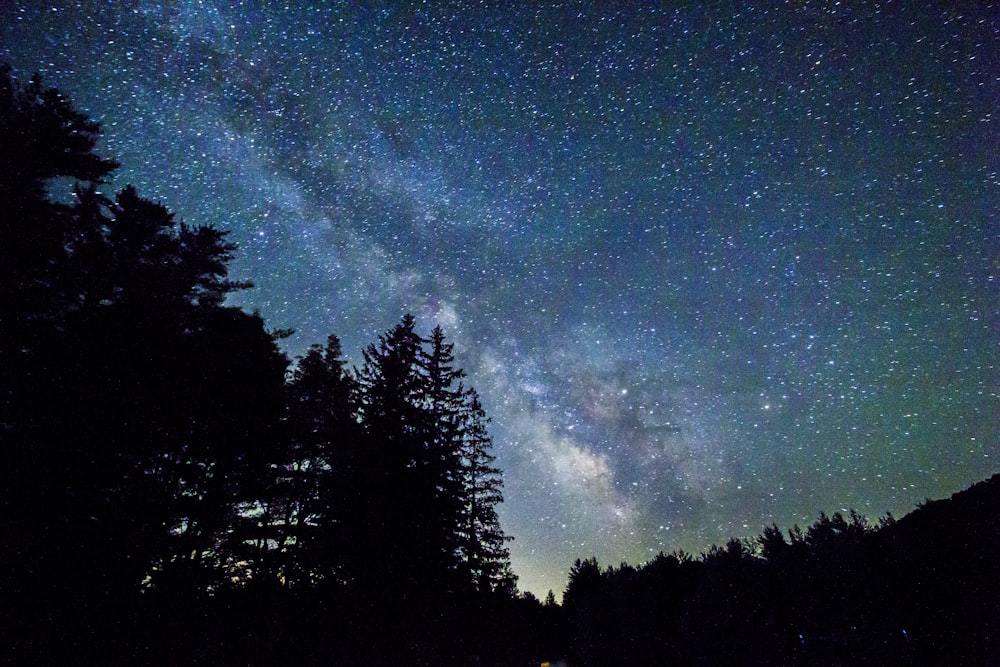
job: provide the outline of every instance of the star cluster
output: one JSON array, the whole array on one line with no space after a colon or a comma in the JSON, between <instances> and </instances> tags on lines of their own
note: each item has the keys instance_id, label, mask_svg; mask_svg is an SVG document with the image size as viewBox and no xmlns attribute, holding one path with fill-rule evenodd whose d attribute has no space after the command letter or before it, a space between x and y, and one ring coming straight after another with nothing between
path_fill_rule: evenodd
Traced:
<instances>
[{"instance_id":1,"label":"star cluster","mask_svg":"<svg viewBox=\"0 0 1000 667\"><path fill-rule=\"evenodd\" d=\"M354 3L261 9L210 1L7 3L0 5L0 55L22 76L38 71L104 127L103 153L123 163L109 189L130 183L189 222L226 228L241 248L232 273L257 285L235 299L276 326L297 328L285 348L293 355L337 332L355 363L362 347L411 311L426 330L441 323L484 401L507 486L502 516L523 590L561 590L573 558L595 555L603 562L643 561L661 550L701 550L730 536L753 536L766 524L809 524L820 511L905 512L927 496L947 495L997 470L1000 307L1000 6L993 2L914 9L891 3L788 3L763 9L700 2L664 10L653 3Z\"/></svg>"}]
</instances>

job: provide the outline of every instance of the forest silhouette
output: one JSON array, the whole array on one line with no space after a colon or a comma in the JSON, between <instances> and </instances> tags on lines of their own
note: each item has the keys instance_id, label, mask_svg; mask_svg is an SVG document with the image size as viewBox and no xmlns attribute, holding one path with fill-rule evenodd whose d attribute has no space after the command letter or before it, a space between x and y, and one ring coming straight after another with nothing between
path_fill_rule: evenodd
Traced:
<instances>
[{"instance_id":1,"label":"forest silhouette","mask_svg":"<svg viewBox=\"0 0 1000 667\"><path fill-rule=\"evenodd\" d=\"M349 370L336 335L291 363L278 346L286 331L268 331L260 315L226 305L226 295L251 286L227 277L235 247L214 227L188 226L129 186L108 198L99 189L118 164L94 153L101 129L37 77L21 83L5 65L0 72L0 415L2 527L0 657L17 664L418 664L527 665L566 659L571 665L676 664L988 664L1000 650L1000 475L944 501L930 502L898 522L887 515L875 526L858 514L822 516L806 530L769 527L755 540L732 540L697 557L675 551L643 565L602 568L593 558L574 563L562 605L518 592L497 510L504 497L483 406L466 380L440 327L423 337L409 314L364 350L362 367ZM71 199L52 195L55 185L73 183Z\"/></svg>"}]
</instances>

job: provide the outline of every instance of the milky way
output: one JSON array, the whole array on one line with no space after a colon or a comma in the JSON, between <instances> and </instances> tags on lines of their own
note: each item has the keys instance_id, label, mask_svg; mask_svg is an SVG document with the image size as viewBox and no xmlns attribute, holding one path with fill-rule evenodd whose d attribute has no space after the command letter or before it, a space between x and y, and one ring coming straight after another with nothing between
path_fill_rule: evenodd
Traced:
<instances>
[{"instance_id":1,"label":"milky way","mask_svg":"<svg viewBox=\"0 0 1000 667\"><path fill-rule=\"evenodd\" d=\"M919 14L896 3L793 3L768 11L702 2L664 11L645 3L597 9L586 3L341 3L321 9L234 9L229 2L0 3L0 54L23 79L36 70L103 126L102 152L123 164L107 192L130 182L190 223L222 227L241 248L232 273L257 285L234 302L262 313L272 328L296 328L284 348L293 356L336 332L354 364L364 346L412 311L424 333L441 323L488 412L507 491L501 516L522 590L561 592L572 559L596 555L602 563L642 562L661 550L701 550L730 536L753 536L766 524L810 524L819 511L906 512L924 498L945 496L1000 469L1000 222L1000 4L932 3Z\"/></svg>"}]
</instances>

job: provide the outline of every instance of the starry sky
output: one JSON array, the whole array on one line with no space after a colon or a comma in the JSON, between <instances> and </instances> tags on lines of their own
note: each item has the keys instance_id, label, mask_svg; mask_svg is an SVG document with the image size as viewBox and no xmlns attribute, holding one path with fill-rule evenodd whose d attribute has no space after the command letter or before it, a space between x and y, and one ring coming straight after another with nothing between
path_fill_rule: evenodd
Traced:
<instances>
[{"instance_id":1,"label":"starry sky","mask_svg":"<svg viewBox=\"0 0 1000 667\"><path fill-rule=\"evenodd\" d=\"M1000 3L812 2L589 3L359 2L234 8L228 1L0 2L0 55L23 79L36 70L104 127L101 152L123 163L106 192L131 183L190 223L220 226L241 248L231 274L257 284L233 302L262 313L271 327L297 329L283 345L292 357L335 332L355 365L363 347L412 311L424 333L441 324L493 421L491 431L507 488L501 515L522 591L561 593L574 558L595 555L602 563L643 562L662 550L700 551L731 536L754 536L768 523L809 525L821 510L904 514L927 497L944 497L1000 469Z\"/></svg>"}]
</instances>

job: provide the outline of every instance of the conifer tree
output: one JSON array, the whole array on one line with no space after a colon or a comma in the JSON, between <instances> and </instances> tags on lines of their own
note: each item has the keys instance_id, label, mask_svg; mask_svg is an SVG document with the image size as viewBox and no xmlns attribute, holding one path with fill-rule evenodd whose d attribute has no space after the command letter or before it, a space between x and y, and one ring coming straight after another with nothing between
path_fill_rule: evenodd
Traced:
<instances>
[{"instance_id":1,"label":"conifer tree","mask_svg":"<svg viewBox=\"0 0 1000 667\"><path fill-rule=\"evenodd\" d=\"M373 509L368 522L375 528L369 539L381 540L383 564L391 573L403 568L440 592L468 590L513 592L515 580L509 565L509 553L495 508L502 500L502 478L494 463L485 413L475 391L463 387L464 372L455 366L453 348L438 326L426 341L415 334L413 317L407 315L399 325L365 351L365 366L358 372L359 406L368 460L379 464L370 467L375 482L367 485L370 497L365 505ZM405 557L398 550L405 544ZM386 502L388 495L397 500Z\"/></svg>"},{"instance_id":2,"label":"conifer tree","mask_svg":"<svg viewBox=\"0 0 1000 667\"><path fill-rule=\"evenodd\" d=\"M502 490L503 482L501 472L495 465L495 456L491 453L492 441L487 430L489 421L474 388L465 392L463 456L464 489L466 506L462 527L463 557L475 588L480 591L514 591L516 579L510 567L509 550L506 545L510 540L501 529L496 508L503 501Z\"/></svg>"},{"instance_id":3,"label":"conifer tree","mask_svg":"<svg viewBox=\"0 0 1000 667\"><path fill-rule=\"evenodd\" d=\"M421 403L424 381L420 371L419 356L423 340L415 331L415 320L407 314L399 324L364 351L364 365L356 374L359 401L358 405L363 441L358 456L357 477L364 493L358 498L357 517L365 527L353 575L367 580L365 586L379 588L388 585L405 590L428 578L429 559L425 549L426 525L431 509L429 492L424 476L426 445L429 428Z\"/></svg>"},{"instance_id":4,"label":"conifer tree","mask_svg":"<svg viewBox=\"0 0 1000 667\"><path fill-rule=\"evenodd\" d=\"M99 125L74 109L70 101L56 89L44 87L37 73L26 85L15 79L9 66L0 65L0 231L0 353L32 349L38 324L59 315L72 305L72 295L60 291L68 282L59 278L67 263L67 243L72 241L73 214L68 206L51 199L49 189L55 178L66 178L93 188L118 166L116 162L102 158L93 152L101 132ZM10 338L20 332L26 335L16 341Z\"/></svg>"},{"instance_id":5,"label":"conifer tree","mask_svg":"<svg viewBox=\"0 0 1000 667\"><path fill-rule=\"evenodd\" d=\"M465 495L462 461L464 430L463 400L465 391L460 381L466 374L454 365L453 343L446 343L442 329L438 325L426 342L429 348L421 351L421 365L425 377L424 402L430 428L426 457L426 470L434 495L430 527L433 534L427 536L432 542L431 548L440 561L439 566L443 572L448 571L450 580L445 585L452 589L468 585L460 571L461 545L461 529L465 499Z\"/></svg>"}]
</instances>

